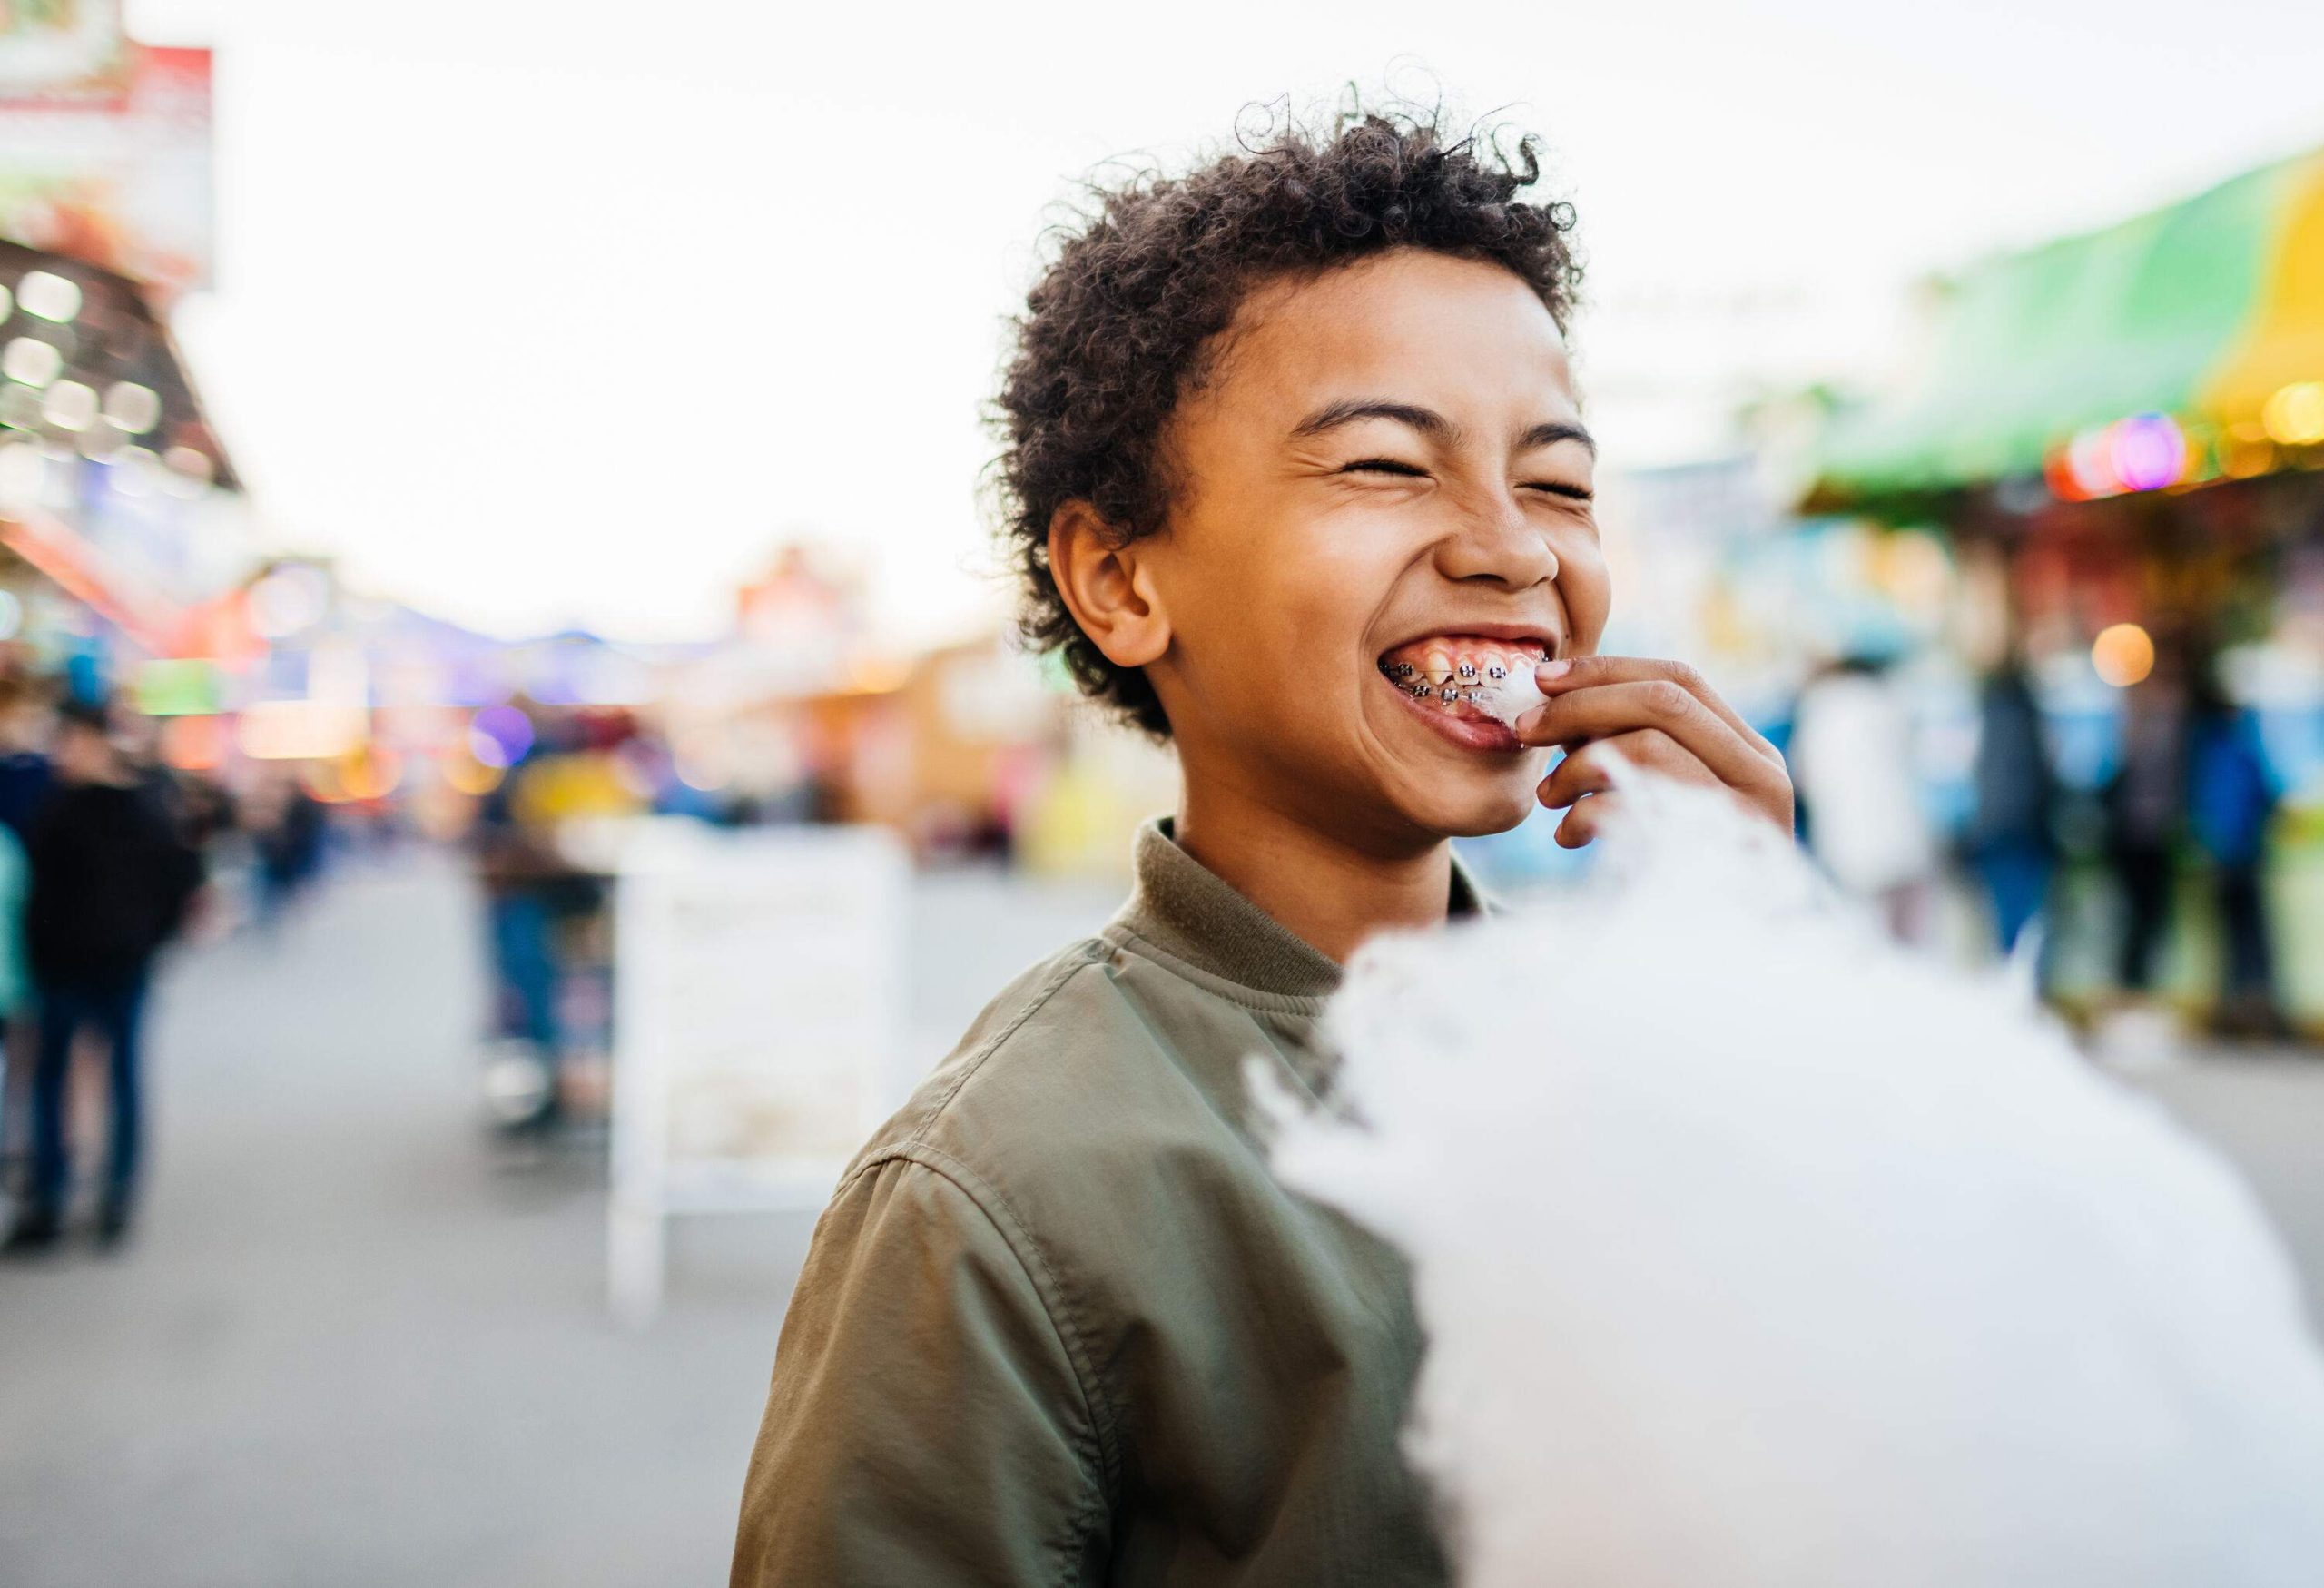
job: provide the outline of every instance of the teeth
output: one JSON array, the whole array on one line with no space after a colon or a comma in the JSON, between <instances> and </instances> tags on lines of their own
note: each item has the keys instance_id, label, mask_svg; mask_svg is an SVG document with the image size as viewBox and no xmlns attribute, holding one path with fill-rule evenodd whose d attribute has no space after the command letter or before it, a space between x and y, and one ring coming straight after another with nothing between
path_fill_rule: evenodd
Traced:
<instances>
[{"instance_id":1,"label":"teeth","mask_svg":"<svg viewBox=\"0 0 2324 1588\"><path fill-rule=\"evenodd\" d=\"M1543 646L1460 648L1451 645L1430 643L1421 649L1378 664L1380 670L1393 685L1417 701L1443 709L1471 706L1507 723L1543 698L1533 683L1534 670L1544 658Z\"/></svg>"}]
</instances>

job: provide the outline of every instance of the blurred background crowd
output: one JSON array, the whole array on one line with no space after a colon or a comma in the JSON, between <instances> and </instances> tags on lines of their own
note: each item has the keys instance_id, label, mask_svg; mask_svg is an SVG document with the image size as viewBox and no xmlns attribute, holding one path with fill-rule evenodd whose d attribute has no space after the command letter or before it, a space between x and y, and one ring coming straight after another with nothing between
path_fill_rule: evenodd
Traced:
<instances>
[{"instance_id":1,"label":"blurred background crowd","mask_svg":"<svg viewBox=\"0 0 2324 1588\"><path fill-rule=\"evenodd\" d=\"M752 87L702 54L736 19L570 21L559 65L527 64L537 23L448 13L371 58L354 25L254 8L234 50L139 42L106 0L0 0L0 999L7 1024L0 1167L19 1248L47 1252L86 1220L115 1254L0 1274L0 1577L21 1583L374 1581L514 1582L670 1580L664 1563L716 1562L795 1249L695 1248L694 1301L651 1344L603 1337L591 1287L620 973L611 919L623 833L643 819L734 829L866 824L893 832L915 862L909 1026L924 1062L1010 972L1106 912L1136 824L1174 798L1167 754L1082 712L1059 668L1009 644L998 587L976 574L972 419L1016 268L1064 173L1127 144L1119 131L1049 143L854 37L768 54L790 113L822 118L854 74L915 85L892 116L921 156L950 113L974 169L912 176L944 233L1001 239L913 299L873 260L881 305L855 345L829 341L839 274L760 281L781 256L894 242L801 206L745 249L640 179L675 149L704 159L677 198L785 182L716 106ZM1775 166L1769 219L1838 261L1734 268L1611 203L1579 339L1617 597L1606 649L1692 660L1791 758L1807 849L1897 937L1967 965L2011 953L2102 1060L2183 1071L2150 1083L2249 1162L2309 1259L2323 1249L2324 703L2324 124L2313 100L2246 88L2324 40L2292 12L2182 60L2170 9L2090 44L2073 7L2043 10L1979 81L1995 104L2111 66L2185 92L2148 110L2237 129L2201 143L2159 131L2101 181L1971 141L1956 172L1840 82L1822 107L1736 122ZM300 1476L323 1514L386 1494L385 1522L341 1536L262 1523L274 1482L350 1406L384 1428L379 1456ZM919 360L974 377L945 386L934 498L871 451L814 463L816 408L887 438L919 424ZM1178 100L1147 84L1129 125L1216 133L1305 35L1259 29L1259 74ZM1467 851L1502 893L1557 888L1583 864L1536 821ZM1868 196L1857 222L1901 263L1883 275L1844 242L1864 160L1959 218L1988 182L1998 218L1956 229ZM1871 48L1825 6L1799 5L1751 44L1781 88L1786 29L1825 28L1827 74ZM536 123L610 163L602 184L549 166L537 214L519 197ZM359 196L439 182L461 235L415 232ZM334 79L410 149L320 144ZM103 1470L193 1528L162 1542L92 1520L117 1490ZM660 135L622 166L590 110L611 84ZM471 1481L415 1473L489 1406L502 1414ZM155 38L231 30L202 5L149 6ZM41 896L94 917L68 944L25 934ZM1618 116L1588 88L1549 125ZM1640 54L1701 92L1709 66Z\"/></svg>"}]
</instances>

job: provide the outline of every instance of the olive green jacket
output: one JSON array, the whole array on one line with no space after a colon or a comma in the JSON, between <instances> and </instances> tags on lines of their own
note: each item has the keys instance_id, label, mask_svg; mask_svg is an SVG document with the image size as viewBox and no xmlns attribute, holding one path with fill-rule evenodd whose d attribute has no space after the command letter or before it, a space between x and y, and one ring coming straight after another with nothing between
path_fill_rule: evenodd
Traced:
<instances>
[{"instance_id":1,"label":"olive green jacket","mask_svg":"<svg viewBox=\"0 0 2324 1588\"><path fill-rule=\"evenodd\" d=\"M1191 858L1155 823L1138 834L1134 896L1104 931L1039 964L1004 991L850 1169L819 1225L783 1330L764 1420L748 1475L732 1580L740 1588L948 1588L951 1585L1417 1585L1445 1580L1423 1494L1399 1458L1398 1435L1421 1346L1403 1267L1391 1248L1277 1185L1246 1124L1245 1058L1271 1054L1287 1080L1313 1094L1327 1083L1315 1021L1341 971ZM1453 909L1474 910L1474 891L1456 875Z\"/></svg>"}]
</instances>

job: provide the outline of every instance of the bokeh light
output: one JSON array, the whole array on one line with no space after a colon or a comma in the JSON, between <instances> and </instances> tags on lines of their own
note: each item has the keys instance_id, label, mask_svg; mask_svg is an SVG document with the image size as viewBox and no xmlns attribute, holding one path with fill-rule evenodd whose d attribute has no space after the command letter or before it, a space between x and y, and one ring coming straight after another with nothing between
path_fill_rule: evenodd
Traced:
<instances>
[{"instance_id":1,"label":"bokeh light","mask_svg":"<svg viewBox=\"0 0 2324 1588\"><path fill-rule=\"evenodd\" d=\"M2305 446L2324 443L2324 380L2290 383L2275 392L2263 408L2262 420L2270 436L2282 446Z\"/></svg>"},{"instance_id":2,"label":"bokeh light","mask_svg":"<svg viewBox=\"0 0 2324 1588\"><path fill-rule=\"evenodd\" d=\"M26 430L37 429L41 423L39 395L37 389L12 382L0 389L0 426Z\"/></svg>"},{"instance_id":3,"label":"bokeh light","mask_svg":"<svg viewBox=\"0 0 2324 1588\"><path fill-rule=\"evenodd\" d=\"M159 481L163 490L173 496L189 498L200 496L214 478L215 465L208 454L196 448L180 445L168 448L160 457L164 467Z\"/></svg>"},{"instance_id":4,"label":"bokeh light","mask_svg":"<svg viewBox=\"0 0 2324 1588\"><path fill-rule=\"evenodd\" d=\"M339 758L338 784L347 799L359 801L378 800L393 792L402 778L402 757L394 750L373 744L356 746Z\"/></svg>"},{"instance_id":5,"label":"bokeh light","mask_svg":"<svg viewBox=\"0 0 2324 1588\"><path fill-rule=\"evenodd\" d=\"M328 610L330 590L329 577L320 569L308 564L286 564L274 569L251 587L249 597L251 626L261 636L279 640L299 633L320 622Z\"/></svg>"},{"instance_id":6,"label":"bokeh light","mask_svg":"<svg viewBox=\"0 0 2324 1588\"><path fill-rule=\"evenodd\" d=\"M46 387L61 371L64 362L63 354L52 343L33 336L21 336L9 340L0 351L0 374L14 381L34 388Z\"/></svg>"},{"instance_id":7,"label":"bokeh light","mask_svg":"<svg viewBox=\"0 0 2324 1588\"><path fill-rule=\"evenodd\" d=\"M2167 415L2150 413L2132 417L2109 427L2109 460L2112 472L2124 489L2134 491L2160 489L2180 481L2186 470L2187 441L2179 426Z\"/></svg>"},{"instance_id":8,"label":"bokeh light","mask_svg":"<svg viewBox=\"0 0 2324 1588\"><path fill-rule=\"evenodd\" d=\"M159 736L159 753L166 764L183 772L212 772L223 764L228 745L226 720L219 715L188 715L170 718L162 726Z\"/></svg>"},{"instance_id":9,"label":"bokeh light","mask_svg":"<svg viewBox=\"0 0 2324 1588\"><path fill-rule=\"evenodd\" d=\"M2084 499L2118 494L2122 488L2119 476L2114 471L2111 434L2102 427L2084 430L2073 438L2065 450L2065 467L2078 498Z\"/></svg>"},{"instance_id":10,"label":"bokeh light","mask_svg":"<svg viewBox=\"0 0 2324 1588\"><path fill-rule=\"evenodd\" d=\"M83 296L80 287L69 279L50 271L35 270L25 273L16 287L16 302L26 315L64 324L75 319L81 311Z\"/></svg>"},{"instance_id":11,"label":"bokeh light","mask_svg":"<svg viewBox=\"0 0 2324 1588\"><path fill-rule=\"evenodd\" d=\"M445 784L458 793L473 797L481 797L493 792L503 781L503 768L487 763L470 754L454 753L444 757L440 770ZM500 753L496 742L493 747L496 755Z\"/></svg>"},{"instance_id":12,"label":"bokeh light","mask_svg":"<svg viewBox=\"0 0 2324 1588\"><path fill-rule=\"evenodd\" d=\"M484 765L505 768L518 763L534 744L535 729L525 713L515 705L505 704L480 708L473 717L468 741L470 754Z\"/></svg>"},{"instance_id":13,"label":"bokeh light","mask_svg":"<svg viewBox=\"0 0 2324 1588\"><path fill-rule=\"evenodd\" d=\"M80 381L60 380L49 387L42 406L43 416L51 424L61 429L80 431L95 419L99 407L98 396L94 389Z\"/></svg>"},{"instance_id":14,"label":"bokeh light","mask_svg":"<svg viewBox=\"0 0 2324 1588\"><path fill-rule=\"evenodd\" d=\"M113 384L105 392L103 408L105 417L127 434L143 434L153 429L162 418L161 398L149 387L133 381L123 381Z\"/></svg>"},{"instance_id":15,"label":"bokeh light","mask_svg":"<svg viewBox=\"0 0 2324 1588\"><path fill-rule=\"evenodd\" d=\"M2155 658L2155 648L2151 635L2142 626L2133 623L2120 623L2103 629L2094 639L2091 652L2092 665L2102 680L2113 687L2129 687L2144 680L2152 672Z\"/></svg>"},{"instance_id":16,"label":"bokeh light","mask_svg":"<svg viewBox=\"0 0 2324 1588\"><path fill-rule=\"evenodd\" d=\"M242 754L255 760L306 760L337 756L361 740L366 729L365 712L310 698L252 701L241 708L236 728L236 744Z\"/></svg>"},{"instance_id":17,"label":"bokeh light","mask_svg":"<svg viewBox=\"0 0 2324 1588\"><path fill-rule=\"evenodd\" d=\"M21 442L0 448L0 507L22 508L37 505L45 488L47 461L36 445Z\"/></svg>"}]
</instances>

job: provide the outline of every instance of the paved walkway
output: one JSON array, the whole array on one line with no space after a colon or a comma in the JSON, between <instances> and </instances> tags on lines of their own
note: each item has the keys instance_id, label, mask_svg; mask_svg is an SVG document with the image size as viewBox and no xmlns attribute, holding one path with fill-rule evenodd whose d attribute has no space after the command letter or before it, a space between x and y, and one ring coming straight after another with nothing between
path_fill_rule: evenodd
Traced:
<instances>
[{"instance_id":1,"label":"paved walkway","mask_svg":"<svg viewBox=\"0 0 2324 1588\"><path fill-rule=\"evenodd\" d=\"M678 1229L669 1307L644 1336L615 1330L602 1305L602 1185L578 1162L525 1176L497 1169L479 1131L471 1036L477 1026L478 948L465 889L442 865L345 881L272 944L248 937L198 952L175 967L158 1005L156 1173L147 1219L132 1248L110 1258L78 1248L41 1267L0 1269L0 1583L10 1588L635 1588L722 1583L740 1478L765 1386L784 1297L808 1234L804 1219L696 1221ZM2324 1062L2280 1060L2184 1067L2156 1078L2155 1089L2245 1159L2316 1277L2324 1270ZM932 1054L1008 974L1103 912L1096 896L1033 894L974 879L923 887L917 905L914 1017Z\"/></svg>"},{"instance_id":2,"label":"paved walkway","mask_svg":"<svg viewBox=\"0 0 2324 1588\"><path fill-rule=\"evenodd\" d=\"M158 1001L155 1172L147 1217L130 1249L108 1259L81 1248L41 1267L0 1268L0 1583L10 1588L582 1588L723 1583L739 1486L808 1221L780 1217L689 1222L675 1231L670 1305L647 1334L617 1332L603 1306L603 1182L585 1163L512 1175L486 1149L474 1060L480 949L465 886L439 864L341 883L272 944L246 937L198 952L175 967ZM952 1033L1033 950L1011 959L1014 940L1052 943L1086 926L1100 902L1074 895L1019 900L995 932L989 885L923 889L918 926L947 944L921 989L918 1024Z\"/></svg>"}]
</instances>

